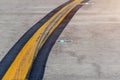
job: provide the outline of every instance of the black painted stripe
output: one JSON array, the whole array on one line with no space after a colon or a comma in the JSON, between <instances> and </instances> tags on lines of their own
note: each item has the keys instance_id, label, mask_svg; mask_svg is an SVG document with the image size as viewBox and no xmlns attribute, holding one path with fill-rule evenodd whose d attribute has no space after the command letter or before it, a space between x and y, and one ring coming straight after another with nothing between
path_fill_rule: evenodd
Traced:
<instances>
[{"instance_id":1,"label":"black painted stripe","mask_svg":"<svg viewBox=\"0 0 120 80\"><path fill-rule=\"evenodd\" d=\"M0 63L0 79L2 79L2 78L8 69L9 67L12 63L20 51L24 46L27 42L39 28L47 21L57 12L65 6L71 2L73 1L71 0L67 2L57 8L52 11L37 23L24 34L18 41L10 50L7 54L2 60Z\"/></svg>"},{"instance_id":2,"label":"black painted stripe","mask_svg":"<svg viewBox=\"0 0 120 80\"><path fill-rule=\"evenodd\" d=\"M78 10L78 9L82 7L84 5L79 5L75 7L65 18L61 23L55 30L47 40L44 45L40 50L34 62L33 61L33 65L29 75L28 76L28 80L42 80L44 75L46 65L47 59L48 61L49 54L56 41L60 35L63 31L64 29L70 21L74 15ZM84 0L82 3L88 2L90 0Z\"/></svg>"},{"instance_id":3,"label":"black painted stripe","mask_svg":"<svg viewBox=\"0 0 120 80\"><path fill-rule=\"evenodd\" d=\"M37 57L33 63L33 67L32 68L29 76L29 80L42 80L44 75L45 68L48 57L51 50L57 39L60 35L64 29L65 27L69 22L76 12L81 6L78 6L74 8L70 13L63 21L59 26L52 34L48 39L44 45L39 52L38 56Z\"/></svg>"}]
</instances>

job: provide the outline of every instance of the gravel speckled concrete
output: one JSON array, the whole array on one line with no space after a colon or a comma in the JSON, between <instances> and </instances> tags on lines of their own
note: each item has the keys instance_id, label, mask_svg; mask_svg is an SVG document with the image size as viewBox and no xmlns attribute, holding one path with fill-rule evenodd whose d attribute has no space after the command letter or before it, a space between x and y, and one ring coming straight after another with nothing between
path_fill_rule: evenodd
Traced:
<instances>
[{"instance_id":1,"label":"gravel speckled concrete","mask_svg":"<svg viewBox=\"0 0 120 80\"><path fill-rule=\"evenodd\" d=\"M113 1L115 0L109 0L109 4L107 0L92 0L89 2L94 2L94 4L92 5L85 6L80 9L69 24L62 34L59 39L71 40L73 42L69 42L61 43L57 42L54 47L49 57L49 58L46 69L45 80L120 80L120 54L120 9L119 11L120 6L119 5L120 1L119 0Z\"/></svg>"},{"instance_id":2,"label":"gravel speckled concrete","mask_svg":"<svg viewBox=\"0 0 120 80\"><path fill-rule=\"evenodd\" d=\"M60 37L59 40L61 39L70 40L70 42L61 43L57 42L51 52L48 61L44 78L44 80L120 80L120 27L120 0L92 0L89 2L94 2L94 4L85 6L80 9L66 28ZM4 56L17 40L33 25L50 11L66 1L68 0L14 0L0 0L0 53L0 58L1 60Z\"/></svg>"}]
</instances>

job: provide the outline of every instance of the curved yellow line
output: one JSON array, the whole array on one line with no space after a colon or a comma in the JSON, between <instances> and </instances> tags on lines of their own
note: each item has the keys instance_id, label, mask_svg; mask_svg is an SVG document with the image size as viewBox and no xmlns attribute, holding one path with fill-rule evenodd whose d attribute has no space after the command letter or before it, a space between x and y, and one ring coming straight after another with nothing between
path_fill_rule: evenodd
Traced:
<instances>
[{"instance_id":1,"label":"curved yellow line","mask_svg":"<svg viewBox=\"0 0 120 80\"><path fill-rule=\"evenodd\" d=\"M46 38L41 42L43 43L41 43L39 48L41 48L49 36L56 28L62 21L73 8L78 5L78 1L81 2L84 0L76 0L72 2L67 5L59 11L52 17L39 29L38 30L33 36L25 45L22 49L18 54L17 56L11 65L8 70L3 77L2 80L25 80L25 79L27 75L27 73L28 73L34 59L34 57L36 50L37 45L39 44L37 40L38 39L40 35L43 35L40 33L44 33L43 32L47 26L51 23L51 21L63 11L69 6L72 5L71 9L68 10L59 20L53 27L50 31Z\"/></svg>"}]
</instances>

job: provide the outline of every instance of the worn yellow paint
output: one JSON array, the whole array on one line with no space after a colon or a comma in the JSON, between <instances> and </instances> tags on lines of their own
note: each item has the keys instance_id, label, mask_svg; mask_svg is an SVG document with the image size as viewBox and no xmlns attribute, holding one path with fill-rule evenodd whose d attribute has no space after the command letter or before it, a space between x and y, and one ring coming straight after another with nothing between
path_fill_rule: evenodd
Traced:
<instances>
[{"instance_id":1,"label":"worn yellow paint","mask_svg":"<svg viewBox=\"0 0 120 80\"><path fill-rule=\"evenodd\" d=\"M40 49L44 44L47 39L56 28L63 20L72 9L83 1L84 0L74 0L74 1L70 3L63 8L59 11L52 17L42 26L38 30L25 45L22 49L18 54L17 56L7 71L3 77L2 80L25 80L27 74L31 66L35 55L36 49L36 48L38 45L39 43L39 48L37 49ZM47 37L40 41L42 42L40 43L37 41L40 36L44 34L40 34L44 32L46 27L51 23L51 21L63 11L67 9L65 8L67 8L71 5L73 6L61 17L57 23L55 23L55 24L49 32L50 33L46 35L43 37Z\"/></svg>"}]
</instances>

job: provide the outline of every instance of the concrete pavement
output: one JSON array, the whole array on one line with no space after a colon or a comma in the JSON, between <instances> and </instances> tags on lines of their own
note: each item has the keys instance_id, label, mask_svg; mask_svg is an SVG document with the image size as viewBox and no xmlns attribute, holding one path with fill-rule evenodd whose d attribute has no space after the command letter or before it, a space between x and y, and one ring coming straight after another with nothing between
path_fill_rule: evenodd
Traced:
<instances>
[{"instance_id":1,"label":"concrete pavement","mask_svg":"<svg viewBox=\"0 0 120 80\"><path fill-rule=\"evenodd\" d=\"M119 0L113 1L115 0L92 0L89 2L95 2L93 3L95 4L82 7L74 17L62 34L59 39L60 40L69 40L72 42L59 43L58 41L55 45L49 57L49 58L46 69L45 80L120 80L120 76L119 78L120 72L120 53L120 26L120 14L119 5L120 1Z\"/></svg>"},{"instance_id":2,"label":"concrete pavement","mask_svg":"<svg viewBox=\"0 0 120 80\"><path fill-rule=\"evenodd\" d=\"M48 61L44 78L44 80L120 80L120 76L119 78L120 72L120 54L119 56L120 50L120 19L120 12L119 8L120 8L119 4L120 2L119 0L91 0L91 2L93 1L95 4L82 7L74 17L62 34L59 39L60 40L70 40L70 43L69 41L64 43L57 42L54 47L50 54ZM28 29L43 17L49 12L61 4L67 1L63 0L48 0L35 0L10 0L12 1L6 0L0 0L0 35L1 33L0 40L0 59L2 59L7 52Z\"/></svg>"}]
</instances>

